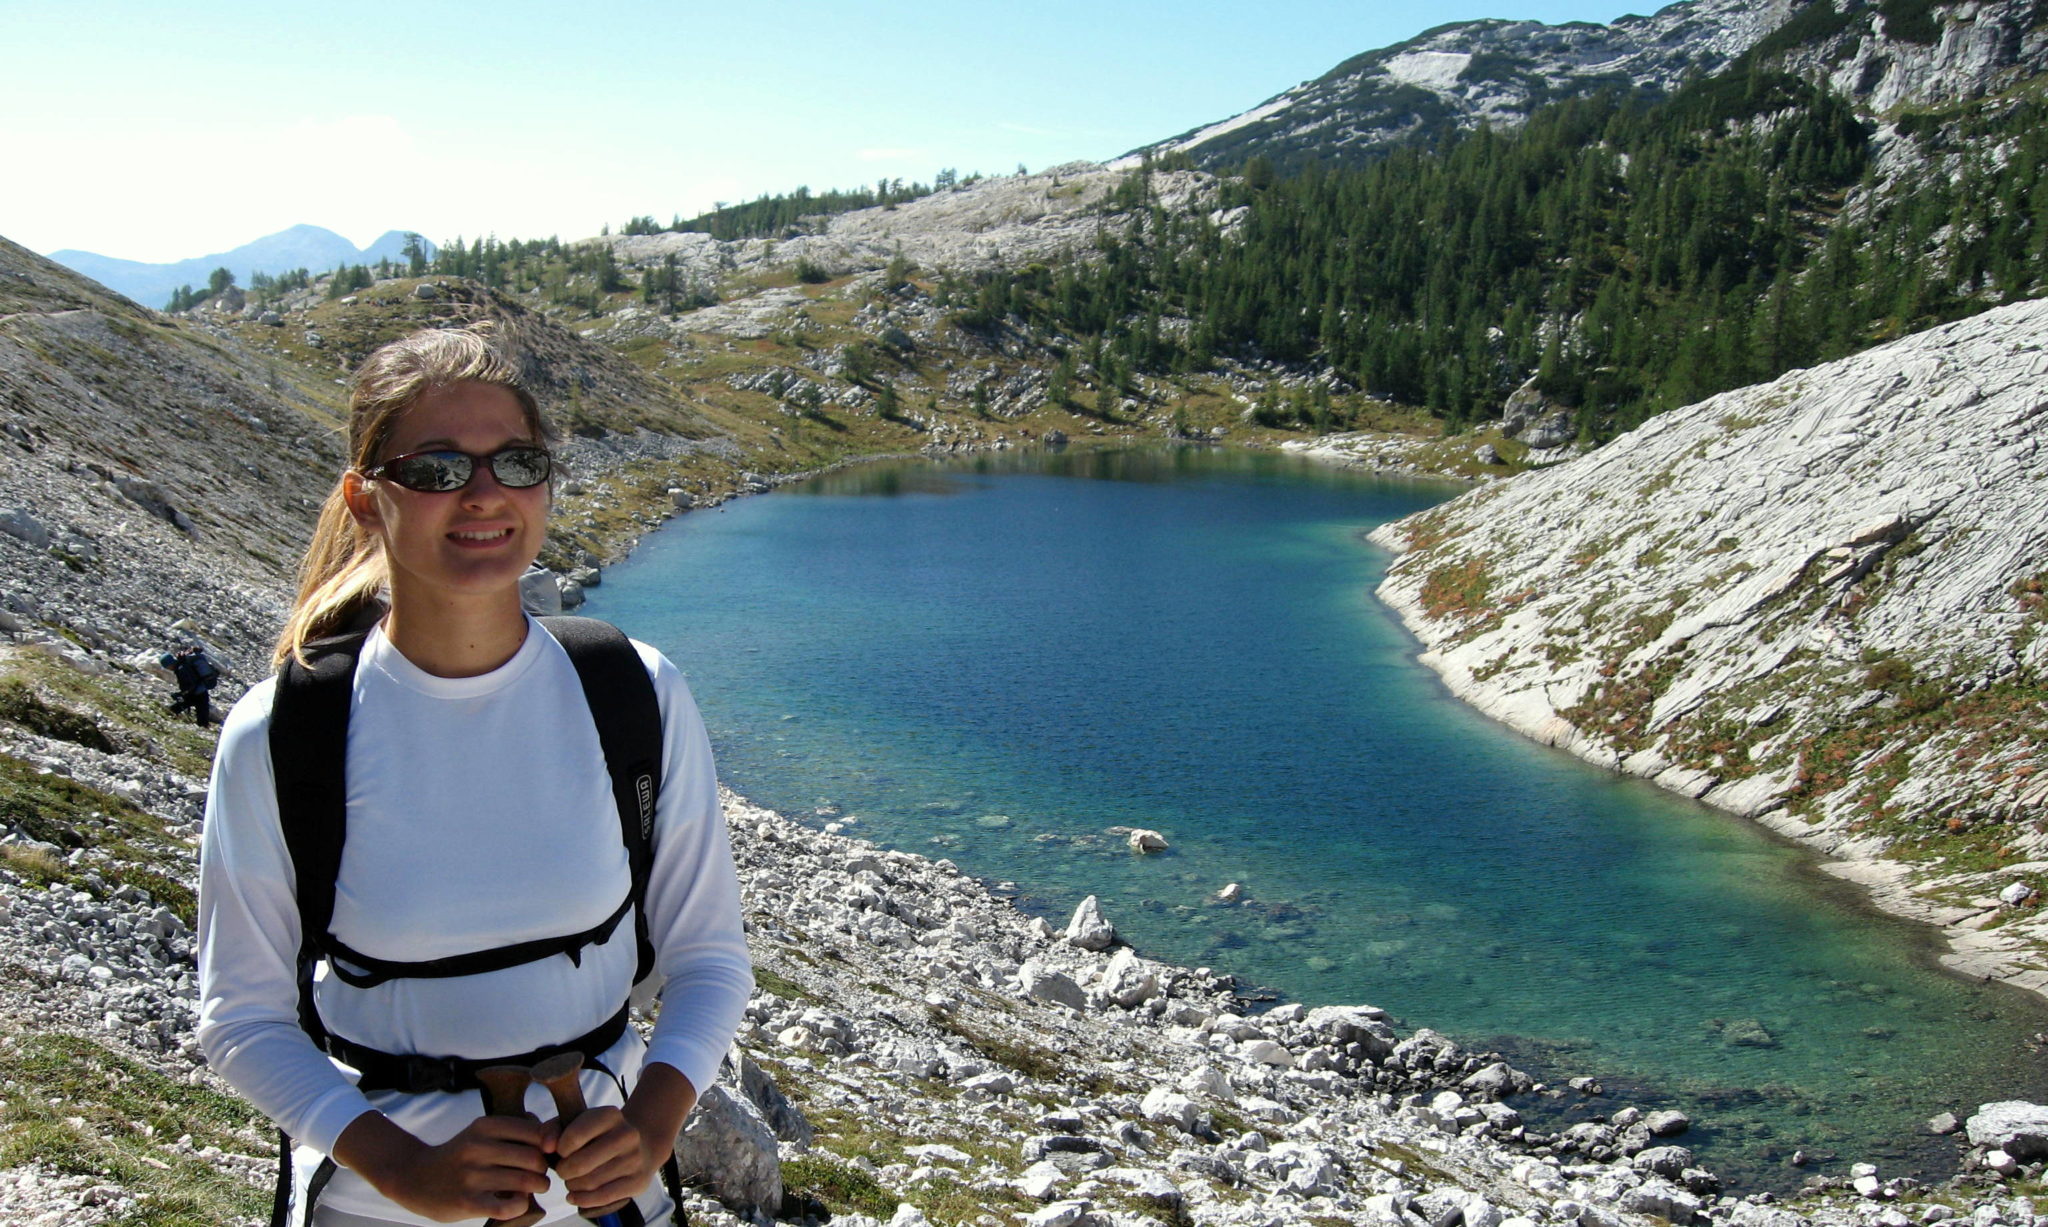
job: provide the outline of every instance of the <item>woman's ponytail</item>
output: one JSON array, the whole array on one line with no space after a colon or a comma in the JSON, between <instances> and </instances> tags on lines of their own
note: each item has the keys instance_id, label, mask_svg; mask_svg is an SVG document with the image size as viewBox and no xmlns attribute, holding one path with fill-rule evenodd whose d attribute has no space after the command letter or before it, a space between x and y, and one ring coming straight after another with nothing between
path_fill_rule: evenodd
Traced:
<instances>
[{"instance_id":1,"label":"woman's ponytail","mask_svg":"<svg viewBox=\"0 0 2048 1227\"><path fill-rule=\"evenodd\" d=\"M545 444L554 437L515 364L493 344L493 328L488 321L463 329L427 329L376 349L358 368L352 381L348 465L358 470L377 463L400 415L429 391L471 381L504 388L519 401L532 437ZM299 585L295 604L272 655L274 668L293 658L304 664L306 644L345 629L379 601L388 580L388 565L379 539L363 531L350 512L344 494L344 479L338 481L321 508L313 538L299 568Z\"/></svg>"},{"instance_id":2,"label":"woman's ponytail","mask_svg":"<svg viewBox=\"0 0 2048 1227\"><path fill-rule=\"evenodd\" d=\"M380 542L361 530L348 509L342 481L337 482L322 506L310 545L300 565L298 591L293 610L274 650L272 665L278 669L290 657L306 665L305 644L342 630L376 602L389 577Z\"/></svg>"}]
</instances>

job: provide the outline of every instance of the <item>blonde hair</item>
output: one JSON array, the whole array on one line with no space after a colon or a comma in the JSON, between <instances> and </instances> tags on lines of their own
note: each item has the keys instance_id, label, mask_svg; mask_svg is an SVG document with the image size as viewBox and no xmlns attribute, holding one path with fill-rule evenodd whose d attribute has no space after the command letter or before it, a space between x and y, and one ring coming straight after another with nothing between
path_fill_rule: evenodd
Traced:
<instances>
[{"instance_id":1,"label":"blonde hair","mask_svg":"<svg viewBox=\"0 0 2048 1227\"><path fill-rule=\"evenodd\" d=\"M379 462L401 415L430 392L458 383L473 382L504 388L519 401L532 437L546 445L554 437L515 364L496 346L489 321L461 329L426 329L380 347L359 366L350 382L349 469L360 470ZM273 667L281 667L289 657L305 664L307 643L337 633L377 606L389 577L380 539L360 528L346 504L343 475L331 490L320 511L312 539L299 568L294 608L273 651Z\"/></svg>"}]
</instances>

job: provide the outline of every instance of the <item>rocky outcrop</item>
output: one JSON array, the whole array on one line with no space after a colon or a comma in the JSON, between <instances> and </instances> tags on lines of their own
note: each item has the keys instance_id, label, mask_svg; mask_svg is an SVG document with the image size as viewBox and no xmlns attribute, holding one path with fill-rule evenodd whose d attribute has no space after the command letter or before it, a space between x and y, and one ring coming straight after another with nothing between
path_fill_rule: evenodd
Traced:
<instances>
[{"instance_id":1,"label":"rocky outcrop","mask_svg":"<svg viewBox=\"0 0 2048 1227\"><path fill-rule=\"evenodd\" d=\"M1986 97L2048 69L2048 30L2040 26L2037 6L2030 0L1964 0L1960 3L1909 6L1844 6L1826 23L1836 28L1783 55L1784 66L1862 104L1873 113L1886 114L1905 109L1938 109Z\"/></svg>"},{"instance_id":2,"label":"rocky outcrop","mask_svg":"<svg viewBox=\"0 0 2048 1227\"><path fill-rule=\"evenodd\" d=\"M1951 964L2043 990L2048 974L2024 957L2048 931L2032 895L1998 898L2013 881L2037 882L2048 858L2048 837L2033 820L2048 797L2037 755L2048 721L2041 680L2047 667L2048 473L2037 460L2048 363L2048 301L2011 305L1847 359L1669 413L1582 459L1500 483L1374 532L1373 540L1400 553L1380 591L1427 645L1422 657L1460 696L1532 737L1764 822L1837 858L1888 907L1954 926Z\"/></svg>"},{"instance_id":3,"label":"rocky outcrop","mask_svg":"<svg viewBox=\"0 0 2048 1227\"><path fill-rule=\"evenodd\" d=\"M805 232L777 237L722 241L695 232L611 237L608 241L622 266L653 268L673 256L685 281L714 281L726 276L804 261L831 277L881 270L899 256L915 268L966 270L1020 267L1031 262L1060 260L1093 244L1098 234L1125 224L1126 214L1107 208L1124 172L1093 163L1075 162L1035 173L987 178L905 202L819 218ZM1153 175L1150 200L1175 213L1202 207L1215 193L1211 175L1183 171ZM783 289L684 316L688 331L702 331L745 310L745 304L793 306L804 300L799 290Z\"/></svg>"}]
</instances>

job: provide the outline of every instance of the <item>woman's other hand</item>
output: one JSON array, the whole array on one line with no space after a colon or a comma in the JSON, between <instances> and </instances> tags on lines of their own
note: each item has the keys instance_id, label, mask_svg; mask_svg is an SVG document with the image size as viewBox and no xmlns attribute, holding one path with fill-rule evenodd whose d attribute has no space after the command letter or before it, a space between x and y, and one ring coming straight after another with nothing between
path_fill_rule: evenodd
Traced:
<instances>
[{"instance_id":1,"label":"woman's other hand","mask_svg":"<svg viewBox=\"0 0 2048 1227\"><path fill-rule=\"evenodd\" d=\"M531 1196L549 1187L547 1154L559 1144L556 1126L521 1117L481 1116L445 1142L429 1146L374 1111L357 1117L336 1142L334 1158L369 1181L384 1197L426 1218L446 1222L485 1217L496 1220L516 1218L527 1210Z\"/></svg>"}]
</instances>

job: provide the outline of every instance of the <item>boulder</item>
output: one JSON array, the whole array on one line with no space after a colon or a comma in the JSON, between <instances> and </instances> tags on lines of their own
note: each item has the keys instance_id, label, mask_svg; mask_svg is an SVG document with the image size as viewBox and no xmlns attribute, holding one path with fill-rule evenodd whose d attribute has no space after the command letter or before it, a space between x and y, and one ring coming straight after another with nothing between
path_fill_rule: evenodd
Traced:
<instances>
[{"instance_id":1,"label":"boulder","mask_svg":"<svg viewBox=\"0 0 2048 1227\"><path fill-rule=\"evenodd\" d=\"M1664 1180L1653 1179L1622 1194L1620 1201L1621 1208L1636 1213L1657 1216L1679 1225L1691 1223L1699 1213L1702 1204L1699 1197Z\"/></svg>"},{"instance_id":2,"label":"boulder","mask_svg":"<svg viewBox=\"0 0 2048 1227\"><path fill-rule=\"evenodd\" d=\"M1527 1091L1533 1085L1530 1078L1503 1062L1494 1062L1466 1077L1459 1085L1465 1089L1496 1098Z\"/></svg>"},{"instance_id":3,"label":"boulder","mask_svg":"<svg viewBox=\"0 0 2048 1227\"><path fill-rule=\"evenodd\" d=\"M2034 898L2038 891L2030 884L2022 881L2014 881L2001 890L1999 897L2002 904L2015 907L2022 906Z\"/></svg>"},{"instance_id":4,"label":"boulder","mask_svg":"<svg viewBox=\"0 0 2048 1227\"><path fill-rule=\"evenodd\" d=\"M1019 970L1020 985L1026 996L1038 1001L1068 1006L1078 1010L1087 1008L1087 993L1071 977L1033 961L1027 961Z\"/></svg>"},{"instance_id":5,"label":"boulder","mask_svg":"<svg viewBox=\"0 0 2048 1227\"><path fill-rule=\"evenodd\" d=\"M1649 1171L1670 1179L1678 1179L1693 1162L1692 1152L1685 1147L1672 1145L1645 1149L1632 1156L1630 1165L1639 1170Z\"/></svg>"},{"instance_id":6,"label":"boulder","mask_svg":"<svg viewBox=\"0 0 2048 1227\"><path fill-rule=\"evenodd\" d=\"M2048 1158L2048 1107L2014 1099L1982 1105L1966 1122L1967 1137L1973 1146L2002 1150L2021 1162Z\"/></svg>"},{"instance_id":7,"label":"boulder","mask_svg":"<svg viewBox=\"0 0 2048 1227\"><path fill-rule=\"evenodd\" d=\"M1148 1121L1172 1125L1183 1132L1195 1132L1200 1113L1196 1105L1184 1095L1161 1086L1155 1086L1145 1095L1140 1106L1141 1115Z\"/></svg>"},{"instance_id":8,"label":"boulder","mask_svg":"<svg viewBox=\"0 0 2048 1227\"><path fill-rule=\"evenodd\" d=\"M1030 1214L1025 1220L1027 1227L1076 1227L1088 1218L1092 1203L1084 1198L1056 1202Z\"/></svg>"},{"instance_id":9,"label":"boulder","mask_svg":"<svg viewBox=\"0 0 2048 1227\"><path fill-rule=\"evenodd\" d=\"M1155 830L1139 828L1131 830L1127 838L1128 846L1136 852L1148 854L1166 850L1169 845L1163 834Z\"/></svg>"},{"instance_id":10,"label":"boulder","mask_svg":"<svg viewBox=\"0 0 2048 1227\"><path fill-rule=\"evenodd\" d=\"M38 550L47 549L51 539L47 527L25 509L14 507L0 508L0 531L17 538Z\"/></svg>"},{"instance_id":11,"label":"boulder","mask_svg":"<svg viewBox=\"0 0 2048 1227\"><path fill-rule=\"evenodd\" d=\"M559 615L563 610L562 593L553 573L544 567L534 566L520 576L520 592L522 605L525 610L537 616Z\"/></svg>"},{"instance_id":12,"label":"boulder","mask_svg":"<svg viewBox=\"0 0 2048 1227\"><path fill-rule=\"evenodd\" d=\"M1052 1162L1042 1160L1029 1166L1013 1184L1021 1194L1032 1200L1042 1202L1049 1200L1067 1178L1064 1172Z\"/></svg>"},{"instance_id":13,"label":"boulder","mask_svg":"<svg viewBox=\"0 0 2048 1227\"><path fill-rule=\"evenodd\" d=\"M1690 1128L1690 1120L1683 1113L1675 1110L1652 1111L1644 1118L1644 1122L1652 1135L1659 1137L1675 1136L1685 1132Z\"/></svg>"},{"instance_id":14,"label":"boulder","mask_svg":"<svg viewBox=\"0 0 2048 1227\"><path fill-rule=\"evenodd\" d=\"M1131 948L1127 947L1118 951L1103 973L1098 988L1105 998L1126 1009L1135 1008L1160 994L1156 973L1142 961Z\"/></svg>"},{"instance_id":15,"label":"boulder","mask_svg":"<svg viewBox=\"0 0 2048 1227\"><path fill-rule=\"evenodd\" d=\"M1102 916L1097 895L1088 895L1079 905L1065 930L1066 939L1074 945L1087 950L1104 950L1116 941L1116 929Z\"/></svg>"},{"instance_id":16,"label":"boulder","mask_svg":"<svg viewBox=\"0 0 2048 1227\"><path fill-rule=\"evenodd\" d=\"M719 1080L736 1088L754 1107L778 1139L809 1148L814 1138L814 1130L801 1110L783 1094L770 1075L748 1056L737 1043L729 1048L719 1072Z\"/></svg>"},{"instance_id":17,"label":"boulder","mask_svg":"<svg viewBox=\"0 0 2048 1227\"><path fill-rule=\"evenodd\" d=\"M783 1191L776 1137L751 1102L715 1082L700 1098L677 1141L676 1152L682 1180L699 1184L714 1198L743 1217L766 1219L780 1210Z\"/></svg>"}]
</instances>

